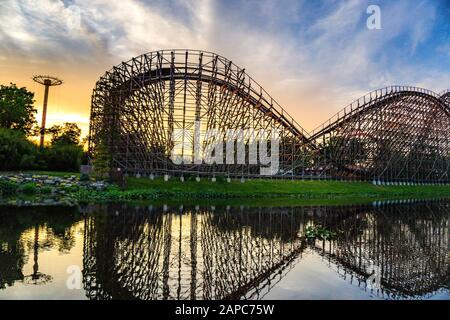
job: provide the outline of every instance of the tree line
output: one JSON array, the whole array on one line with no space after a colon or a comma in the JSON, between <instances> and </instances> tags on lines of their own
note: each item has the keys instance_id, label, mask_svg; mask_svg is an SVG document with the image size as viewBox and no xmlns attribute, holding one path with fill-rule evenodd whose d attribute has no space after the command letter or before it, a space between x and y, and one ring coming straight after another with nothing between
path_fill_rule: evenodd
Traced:
<instances>
[{"instance_id":1,"label":"tree line","mask_svg":"<svg viewBox=\"0 0 450 320\"><path fill-rule=\"evenodd\" d=\"M82 162L87 162L87 156L83 149L83 143L81 140L81 130L76 123L65 123L62 125L55 125L45 131L47 138L50 137L50 143L41 148L31 139L37 137L41 132L36 120L36 115L37 111L34 107L34 93L29 91L24 87L19 87L12 83L8 86L0 85L0 171L29 170L70 171L78 171Z\"/></svg>"}]
</instances>

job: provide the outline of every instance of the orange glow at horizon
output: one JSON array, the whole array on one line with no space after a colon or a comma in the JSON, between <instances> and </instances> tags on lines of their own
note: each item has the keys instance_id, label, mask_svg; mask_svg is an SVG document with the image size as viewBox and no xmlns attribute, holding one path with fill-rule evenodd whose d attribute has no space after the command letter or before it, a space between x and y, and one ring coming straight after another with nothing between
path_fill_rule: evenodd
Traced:
<instances>
[{"instance_id":1,"label":"orange glow at horizon","mask_svg":"<svg viewBox=\"0 0 450 320\"><path fill-rule=\"evenodd\" d=\"M0 84L7 85L14 83L19 87L25 87L30 91L35 93L34 97L35 101L34 106L37 111L36 118L39 126L41 125L44 91L44 86L37 83L32 80L32 76L36 74L41 74L55 76L63 80L64 83L60 86L51 87L49 94L46 127L49 128L54 125L61 124L68 122L75 122L82 129L82 137L87 136L89 129L89 122L91 95L96 81L103 74L105 70L109 69L108 65L95 67L97 65L84 66L80 63L69 63L66 65L49 61L38 61L30 60L25 58L21 59L4 58L0 60Z\"/></svg>"},{"instance_id":2,"label":"orange glow at horizon","mask_svg":"<svg viewBox=\"0 0 450 320\"><path fill-rule=\"evenodd\" d=\"M340 110L371 91L393 85L409 85L429 89L438 93L448 88L450 81L450 51L447 22L449 18L440 1L417 2L409 1L385 1L383 8L382 30L370 30L367 26L367 1L329 1L319 6L315 1L288 1L289 5L279 6L276 1L242 1L231 4L227 1L155 1L125 0L119 1L89 0L0 0L0 84L7 85L12 82L35 93L38 125L40 125L44 88L32 81L31 77L36 74L55 76L63 80L64 85L50 88L46 127L67 122L76 122L82 130L83 137L88 134L91 95L97 81L108 70L122 62L149 52L179 48L214 52L232 61L262 86L296 122L308 132L324 123Z\"/></svg>"},{"instance_id":3,"label":"orange glow at horizon","mask_svg":"<svg viewBox=\"0 0 450 320\"><path fill-rule=\"evenodd\" d=\"M37 110L36 119L40 127L41 123L44 91L44 86L35 83L32 79L33 74L41 74L55 76L65 81L62 85L50 88L47 115L47 127L68 122L75 122L82 129L82 138L88 136L91 99L91 95L97 81L105 72L122 61L115 59L109 59L101 60L97 58L88 64L83 61L61 61L57 62L28 59L28 57L14 58L3 57L0 61L0 84L7 85L14 83L20 87L24 87L35 93L35 106ZM323 108L326 97L319 96L313 101L307 91L314 89L302 88L290 83L266 83L266 79L259 70L253 70L256 75L252 74L250 69L248 73L256 79L305 130L310 131L323 122L331 116L328 108ZM305 98L299 100L299 92L300 88L304 93ZM342 107L351 101L342 102Z\"/></svg>"}]
</instances>

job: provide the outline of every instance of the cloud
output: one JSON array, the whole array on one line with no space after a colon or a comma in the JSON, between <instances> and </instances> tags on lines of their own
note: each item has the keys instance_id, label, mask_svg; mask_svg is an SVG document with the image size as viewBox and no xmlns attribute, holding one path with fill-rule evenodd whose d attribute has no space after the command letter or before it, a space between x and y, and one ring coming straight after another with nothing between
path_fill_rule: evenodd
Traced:
<instances>
[{"instance_id":1,"label":"cloud","mask_svg":"<svg viewBox=\"0 0 450 320\"><path fill-rule=\"evenodd\" d=\"M449 67L435 64L435 52L449 52L448 43L434 43L432 39L438 23L437 3L433 1L412 2L407 0L391 1L302 1L286 0L282 2L266 0L250 1L177 0L173 1L159 0L154 1L134 0L109 1L105 0L75 0L67 1L45 0L5 0L0 3L0 56L24 60L48 61L60 65L63 71L69 64L76 73L88 72L76 67L80 65L108 69L113 65L145 52L161 49L180 48L201 49L216 52L223 55L242 67L286 108L301 124L310 129L353 100L373 89L393 84L422 85L437 91L449 85ZM366 29L367 7L371 3L380 5L382 17L382 30L370 30ZM94 83L96 79L86 74L85 78Z\"/></svg>"}]
</instances>

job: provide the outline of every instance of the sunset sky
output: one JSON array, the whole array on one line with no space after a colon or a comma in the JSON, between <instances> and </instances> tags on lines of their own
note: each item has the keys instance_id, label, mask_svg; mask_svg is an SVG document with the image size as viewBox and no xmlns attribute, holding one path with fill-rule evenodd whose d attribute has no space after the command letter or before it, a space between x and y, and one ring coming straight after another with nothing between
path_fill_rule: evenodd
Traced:
<instances>
[{"instance_id":1,"label":"sunset sky","mask_svg":"<svg viewBox=\"0 0 450 320\"><path fill-rule=\"evenodd\" d=\"M86 135L89 121L90 97L96 81L107 70L123 61L144 53L161 49L183 48L207 50L223 55L242 68L258 82L306 129L312 129L354 100L372 90L391 85L410 85L422 87L438 92L450 88L450 0L415 1L409 0L363 1L359 0L339 1L296 1L286 0L224 1L202 0L197 1L139 0L0 0L0 84L16 83L35 92L39 124L42 105L43 88L31 80L33 74L47 74L59 77L65 81L63 86L51 89L48 113L48 125L69 121L78 123ZM367 7L373 3L381 7L381 30L370 30L366 27Z\"/></svg>"}]
</instances>

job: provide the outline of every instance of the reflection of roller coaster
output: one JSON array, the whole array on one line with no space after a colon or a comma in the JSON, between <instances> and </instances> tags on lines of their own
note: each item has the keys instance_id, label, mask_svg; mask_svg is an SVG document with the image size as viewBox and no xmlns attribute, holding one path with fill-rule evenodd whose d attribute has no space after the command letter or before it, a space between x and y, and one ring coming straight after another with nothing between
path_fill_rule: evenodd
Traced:
<instances>
[{"instance_id":1,"label":"reflection of roller coaster","mask_svg":"<svg viewBox=\"0 0 450 320\"><path fill-rule=\"evenodd\" d=\"M403 204L387 209L381 206L267 208L138 208L112 205L96 207L85 219L84 269L84 283L88 297L92 299L221 299L262 298L280 280L284 277L301 258L302 252L309 247L333 262L339 273L353 277L363 284L370 274L368 260L381 268L381 293L384 297L403 298L427 296L448 284L448 202L440 203ZM337 232L338 236L331 240L306 241L305 232L307 225L318 225Z\"/></svg>"},{"instance_id":2,"label":"reflection of roller coaster","mask_svg":"<svg viewBox=\"0 0 450 320\"><path fill-rule=\"evenodd\" d=\"M371 210L361 212L355 222L355 216L336 221L334 218L330 225L342 230L349 230L343 236L333 240L316 243L315 250L335 264L336 270L344 278L360 286L366 287L366 280L376 268L380 272L381 286L375 293L384 298L421 298L428 297L449 283L450 279L448 265L448 252L449 248L448 233L449 224L448 219L449 210L448 203L429 205L425 203L417 205L400 204L387 206L377 207ZM358 225L357 220L365 222L364 226Z\"/></svg>"},{"instance_id":3,"label":"reflection of roller coaster","mask_svg":"<svg viewBox=\"0 0 450 320\"><path fill-rule=\"evenodd\" d=\"M304 241L297 237L301 221L293 212L282 210L275 212L242 212L237 214L224 212L217 214L213 211L169 210L140 210L130 215L127 207L108 208L114 212L120 212L119 216L108 215L104 222L97 216L86 219L85 258L85 275L87 290L90 298L189 299L203 299L236 298L257 290L275 271L283 269L286 262L292 260L304 248Z\"/></svg>"},{"instance_id":4,"label":"reflection of roller coaster","mask_svg":"<svg viewBox=\"0 0 450 320\"><path fill-rule=\"evenodd\" d=\"M238 138L244 142L246 156L255 138L247 129L280 131L278 177L337 178L398 182L450 182L450 93L445 91L441 95L419 88L397 86L374 91L353 103L308 135L298 124L273 98L243 70L225 58L213 53L189 50L154 51L134 58L115 67L100 78L93 93L90 130L90 151L95 154L101 145L112 157L111 168L120 168L127 173L152 174L164 173L205 175L254 176L260 172L254 163L238 164L191 164L196 150L194 139L204 146L211 143L211 139L196 137L196 128L203 136L207 130L216 129L224 133L220 138L225 142L236 138L228 130L244 129L244 134ZM189 160L177 166L169 159L170 155ZM184 129L184 134L176 134L178 129Z\"/></svg>"}]
</instances>

